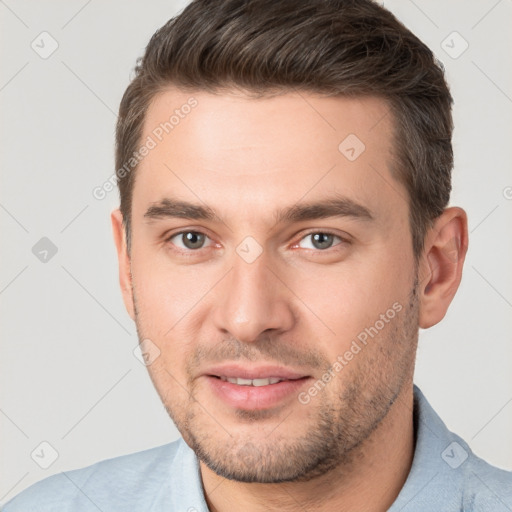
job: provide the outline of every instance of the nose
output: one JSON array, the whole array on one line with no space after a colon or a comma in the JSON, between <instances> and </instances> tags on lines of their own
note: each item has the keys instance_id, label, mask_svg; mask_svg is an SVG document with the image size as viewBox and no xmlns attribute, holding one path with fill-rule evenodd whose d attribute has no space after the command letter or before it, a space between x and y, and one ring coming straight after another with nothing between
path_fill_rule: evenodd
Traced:
<instances>
[{"instance_id":1,"label":"nose","mask_svg":"<svg viewBox=\"0 0 512 512\"><path fill-rule=\"evenodd\" d=\"M220 287L216 287L215 308L213 316L215 326L225 334L229 334L242 342L256 342L265 331L282 332L291 329L294 323L294 316L291 307L292 293L278 276L278 271L264 254L250 264L236 254L233 259L233 266Z\"/></svg>"}]
</instances>

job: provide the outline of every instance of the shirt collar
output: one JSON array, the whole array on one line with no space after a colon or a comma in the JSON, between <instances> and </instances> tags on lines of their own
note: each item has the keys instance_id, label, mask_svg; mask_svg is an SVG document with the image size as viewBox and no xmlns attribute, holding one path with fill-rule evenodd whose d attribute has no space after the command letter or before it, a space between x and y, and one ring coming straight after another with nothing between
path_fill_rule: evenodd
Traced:
<instances>
[{"instance_id":1,"label":"shirt collar","mask_svg":"<svg viewBox=\"0 0 512 512\"><path fill-rule=\"evenodd\" d=\"M450 432L439 416L434 410L418 387L414 383L413 388L413 414L415 437L415 448L413 460L406 482L388 512L427 511L435 510L452 511L460 511L462 502L464 486L464 473L459 468L471 452L466 443L458 436Z\"/></svg>"}]
</instances>

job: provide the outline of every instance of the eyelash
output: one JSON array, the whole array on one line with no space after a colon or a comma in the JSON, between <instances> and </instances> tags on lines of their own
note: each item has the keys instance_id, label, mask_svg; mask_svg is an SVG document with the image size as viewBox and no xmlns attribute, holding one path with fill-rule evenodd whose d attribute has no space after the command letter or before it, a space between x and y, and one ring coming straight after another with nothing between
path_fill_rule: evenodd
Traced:
<instances>
[{"instance_id":1,"label":"eyelash","mask_svg":"<svg viewBox=\"0 0 512 512\"><path fill-rule=\"evenodd\" d=\"M302 249L309 251L322 254L325 253L329 253L336 249L336 247L349 245L352 242L347 238L345 238L329 230L312 230L312 231L305 233L298 241L293 244L294 249L302 240L311 235L320 233L326 235L331 235L341 240L340 242L326 249ZM210 238L207 234L199 230L188 229L173 233L165 238L165 242L172 245L171 238L188 233L194 233L204 235L205 237ZM205 249L209 247L202 247L198 249L187 249L175 248L173 250L185 256L190 257L197 253L202 249Z\"/></svg>"},{"instance_id":2,"label":"eyelash","mask_svg":"<svg viewBox=\"0 0 512 512\"><path fill-rule=\"evenodd\" d=\"M297 243L293 243L294 247L296 246L303 240L307 237L314 234L319 234L330 235L334 237L339 239L340 241L339 243L335 244L328 248L323 250L321 249L302 249L305 250L311 251L317 254L329 253L333 251L340 250L340 246L345 246L350 244L350 240L336 233L329 230L313 230L304 234Z\"/></svg>"}]
</instances>

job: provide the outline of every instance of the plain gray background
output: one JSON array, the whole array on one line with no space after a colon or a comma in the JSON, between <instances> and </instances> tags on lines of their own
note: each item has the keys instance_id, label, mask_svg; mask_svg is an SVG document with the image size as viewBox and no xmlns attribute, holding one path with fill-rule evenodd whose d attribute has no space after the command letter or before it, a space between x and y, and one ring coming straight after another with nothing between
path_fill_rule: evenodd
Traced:
<instances>
[{"instance_id":1,"label":"plain gray background","mask_svg":"<svg viewBox=\"0 0 512 512\"><path fill-rule=\"evenodd\" d=\"M100 460L166 443L179 437L142 365L133 352L137 345L136 331L122 304L109 214L119 203L116 189L100 202L91 193L114 173L113 147L116 112L134 65L154 31L187 3L172 1L133 2L88 0L31 1L0 0L1 54L0 100L2 109L0 218L2 238L2 258L0 268L0 303L2 319L0 426L2 433L0 464L0 502L5 502L32 483L54 473L88 465ZM461 287L443 323L421 332L415 380L449 428L465 438L477 455L502 468L512 469L512 256L512 222L511 127L512 115L511 36L512 0L449 1L395 0L383 3L429 46L444 64L455 101L455 152L454 191L451 204L464 207L469 215L470 245ZM49 247L47 237L58 251L42 262L34 253ZM52 49L53 40L59 45L53 54L40 56Z\"/></svg>"}]
</instances>

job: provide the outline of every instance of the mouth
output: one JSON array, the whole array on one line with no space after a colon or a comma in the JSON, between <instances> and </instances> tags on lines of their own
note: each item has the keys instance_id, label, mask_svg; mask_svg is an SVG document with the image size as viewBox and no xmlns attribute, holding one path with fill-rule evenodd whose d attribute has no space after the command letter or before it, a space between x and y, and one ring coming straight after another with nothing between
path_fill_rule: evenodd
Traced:
<instances>
[{"instance_id":1,"label":"mouth","mask_svg":"<svg viewBox=\"0 0 512 512\"><path fill-rule=\"evenodd\" d=\"M277 384L284 381L291 380L300 380L302 378L295 379L288 379L276 377L260 378L252 379L248 379L240 377L232 377L211 375L211 377L220 379L220 380L241 386L252 386L256 387L272 385ZM306 378L308 377L301 377Z\"/></svg>"},{"instance_id":2,"label":"mouth","mask_svg":"<svg viewBox=\"0 0 512 512\"><path fill-rule=\"evenodd\" d=\"M267 409L281 405L293 403L294 399L298 399L301 389L310 383L312 377L299 372L281 367L275 367L246 368L238 366L226 366L212 369L203 375L215 397L232 409L259 410Z\"/></svg>"}]
</instances>

